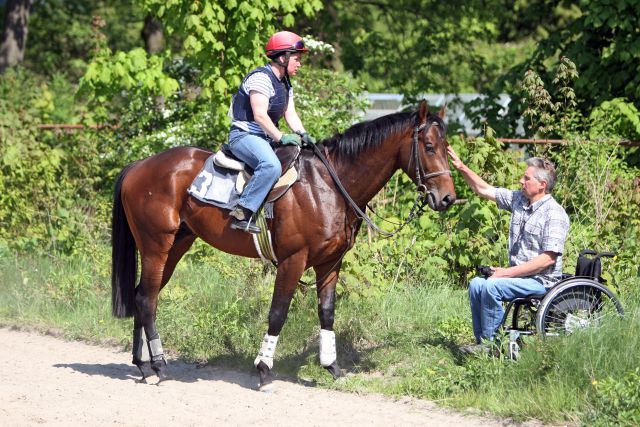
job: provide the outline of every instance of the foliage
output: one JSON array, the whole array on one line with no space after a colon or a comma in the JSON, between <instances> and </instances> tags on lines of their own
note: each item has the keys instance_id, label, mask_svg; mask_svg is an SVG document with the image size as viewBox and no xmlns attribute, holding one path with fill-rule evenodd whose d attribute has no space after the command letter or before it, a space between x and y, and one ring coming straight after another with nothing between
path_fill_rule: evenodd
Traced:
<instances>
[{"instance_id":1,"label":"foliage","mask_svg":"<svg viewBox=\"0 0 640 427\"><path fill-rule=\"evenodd\" d=\"M32 250L39 248L63 252L72 252L74 247L84 238L86 209L95 212L95 208L86 205L90 197L92 184L99 180L94 174L90 164L97 154L86 147L73 150L56 139L42 138L35 126L44 118L55 113L57 100L48 86L27 72L9 70L0 81L0 181L0 238L17 248ZM73 181L61 178L78 174L84 181Z\"/></svg>"},{"instance_id":2,"label":"foliage","mask_svg":"<svg viewBox=\"0 0 640 427\"><path fill-rule=\"evenodd\" d=\"M363 88L359 82L346 73L340 73L327 69L306 67L300 70L298 75L291 81L296 95L295 96L296 109L307 131L318 138L327 138L338 132L342 132L352 125L359 115L364 113L368 102L363 95Z\"/></svg>"},{"instance_id":3,"label":"foliage","mask_svg":"<svg viewBox=\"0 0 640 427\"><path fill-rule=\"evenodd\" d=\"M526 60L513 66L509 72L498 78L490 92L490 99L486 105L495 104L495 98L499 93L508 92L513 93L518 81L527 70L532 70L539 74L543 81L551 80L553 72L548 69L548 64L560 55L572 59L580 76L575 82L575 100L582 115L588 116L594 108L606 101L615 98L626 98L637 107L640 98L639 83L640 76L635 70L639 55L636 22L640 4L633 0L598 0L572 3L573 10L564 16L564 25L550 27L548 36L544 37ZM519 117L526 107L515 97L509 107L509 118L510 126L505 134L514 134L517 125L515 118ZM490 124L497 128L501 119L497 109L489 116ZM546 5L557 2L541 2ZM623 135L629 139L633 135ZM545 5L541 10L548 10ZM538 4L532 3L535 8Z\"/></svg>"},{"instance_id":4,"label":"foliage","mask_svg":"<svg viewBox=\"0 0 640 427\"><path fill-rule=\"evenodd\" d=\"M567 123L569 116L575 112L576 103L574 89L570 86L578 77L575 65L568 57L561 57L552 83L557 86L557 93L560 100L554 101L549 93L545 88L544 83L538 74L532 70L528 70L525 74L522 85L525 96L522 100L527 106L523 113L524 116L529 118L531 122L530 127L534 133L538 132L543 135L551 133L562 134L567 134Z\"/></svg>"},{"instance_id":5,"label":"foliage","mask_svg":"<svg viewBox=\"0 0 640 427\"><path fill-rule=\"evenodd\" d=\"M633 103L620 98L616 98L609 101L605 101L591 112L589 119L589 135L591 139L605 138L609 136L613 138L617 136L621 138L636 141L640 140L640 113ZM640 166L640 149L636 147L627 149L626 160L629 165L637 167Z\"/></svg>"},{"instance_id":6,"label":"foliage","mask_svg":"<svg viewBox=\"0 0 640 427\"><path fill-rule=\"evenodd\" d=\"M591 124L589 129L591 138L598 138L607 135L625 137L634 140L640 140L640 113L634 104L622 98L615 98L608 101L605 101L593 110L589 116Z\"/></svg>"},{"instance_id":7,"label":"foliage","mask_svg":"<svg viewBox=\"0 0 640 427\"><path fill-rule=\"evenodd\" d=\"M474 48L476 44L496 36L495 16L487 12L498 5L487 6L484 2L469 1L452 4L425 0L419 1L412 0L392 1L383 0L374 2L355 1L339 1L327 2L317 20L305 22L319 38L338 44L340 65L367 83L368 91L397 92L412 96L426 92L472 90L481 84L489 73L491 68Z\"/></svg>"},{"instance_id":8,"label":"foliage","mask_svg":"<svg viewBox=\"0 0 640 427\"><path fill-rule=\"evenodd\" d=\"M635 370L628 373L620 381L610 376L599 382L594 380L592 383L596 389L596 400L594 406L594 410L590 421L591 425L598 426L614 425L633 426L640 424L640 368L636 368Z\"/></svg>"},{"instance_id":9,"label":"foliage","mask_svg":"<svg viewBox=\"0 0 640 427\"><path fill-rule=\"evenodd\" d=\"M114 55L109 49L103 49L94 57L80 83L79 94L82 95L86 94L100 102L106 102L121 91L128 91L139 96L147 96L156 95L169 96L178 90L179 86L176 80L164 74L163 70L164 62L162 56L148 55L144 49L138 48L126 53L118 52Z\"/></svg>"},{"instance_id":10,"label":"foliage","mask_svg":"<svg viewBox=\"0 0 640 427\"><path fill-rule=\"evenodd\" d=\"M110 49L118 51L129 50L142 44L140 37L140 23L144 17L142 10L136 0L96 0L89 2L80 2L72 0L34 0L30 16L28 39L25 61L25 66L34 72L50 76L62 71L75 82L84 74L92 55L92 50L95 46L95 35L92 29L92 21L96 15L105 23L104 30L110 36L108 42Z\"/></svg>"},{"instance_id":11,"label":"foliage","mask_svg":"<svg viewBox=\"0 0 640 427\"><path fill-rule=\"evenodd\" d=\"M81 88L83 94L103 105L124 92L127 98L157 95L167 96L181 90L177 96L197 102L196 110L203 111L205 102L215 126L224 126L230 95L237 88L246 72L264 61L263 43L275 30L274 22L281 13L283 26L291 26L294 22L294 13L300 10L308 16L320 7L320 1L289 0L278 2L251 2L230 0L223 3L208 0L200 2L144 0L142 4L145 11L154 15L162 22L165 31L182 41L181 48L175 52L165 52L162 56L148 55L139 49L112 53L109 49L104 48L96 55L82 81ZM184 63L181 68L190 70L190 80L180 80L170 76L171 67L165 69L174 60ZM220 135L224 131L218 127L213 132Z\"/></svg>"}]
</instances>

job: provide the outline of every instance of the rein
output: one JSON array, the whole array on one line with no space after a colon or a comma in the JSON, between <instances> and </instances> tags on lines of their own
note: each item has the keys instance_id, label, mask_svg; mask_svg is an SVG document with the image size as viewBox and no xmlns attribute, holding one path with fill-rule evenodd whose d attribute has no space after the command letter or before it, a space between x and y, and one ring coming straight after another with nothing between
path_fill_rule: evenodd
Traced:
<instances>
[{"instance_id":1,"label":"rein","mask_svg":"<svg viewBox=\"0 0 640 427\"><path fill-rule=\"evenodd\" d=\"M442 175L447 174L451 175L450 170L441 170L433 173L425 174L424 170L419 157L418 136L421 131L427 132L430 126L425 123L414 127L411 159L415 161L416 175L418 181L417 192L418 194L407 219L398 228L391 232L387 232L379 228L366 213L362 211L356 203L351 197L340 181L335 171L319 148L314 144L310 144L315 153L325 166L335 183L340 192L347 201L350 206L355 212L357 217L367 223L368 227L386 238L390 238L396 234L406 226L410 222L422 213L427 202L427 198L431 193L427 188L425 183L429 179Z\"/></svg>"}]
</instances>

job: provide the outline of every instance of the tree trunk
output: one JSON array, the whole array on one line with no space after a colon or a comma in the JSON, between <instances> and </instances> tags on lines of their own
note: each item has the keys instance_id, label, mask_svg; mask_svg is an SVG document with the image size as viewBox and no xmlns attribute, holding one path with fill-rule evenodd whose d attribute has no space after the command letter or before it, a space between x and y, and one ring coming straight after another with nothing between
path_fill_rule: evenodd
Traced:
<instances>
[{"instance_id":1,"label":"tree trunk","mask_svg":"<svg viewBox=\"0 0 640 427\"><path fill-rule=\"evenodd\" d=\"M0 74L3 74L7 68L21 62L24 58L28 29L28 19L32 0L8 0L6 4L5 11L4 29L0 46Z\"/></svg>"},{"instance_id":2,"label":"tree trunk","mask_svg":"<svg viewBox=\"0 0 640 427\"><path fill-rule=\"evenodd\" d=\"M162 50L164 42L163 30L160 22L151 15L146 15L144 22L144 26L141 32L141 35L144 41L147 52L151 55L156 53Z\"/></svg>"}]
</instances>

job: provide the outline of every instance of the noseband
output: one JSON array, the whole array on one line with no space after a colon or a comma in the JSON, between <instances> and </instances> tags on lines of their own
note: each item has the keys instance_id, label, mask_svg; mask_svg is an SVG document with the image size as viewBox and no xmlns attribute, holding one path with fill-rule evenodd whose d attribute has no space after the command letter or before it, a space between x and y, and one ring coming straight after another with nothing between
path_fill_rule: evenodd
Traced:
<instances>
[{"instance_id":1,"label":"noseband","mask_svg":"<svg viewBox=\"0 0 640 427\"><path fill-rule=\"evenodd\" d=\"M411 161L415 162L415 172L418 183L417 187L417 191L425 197L431 192L427 190L426 181L429 179L446 174L451 175L451 171L449 169L445 169L435 172L426 174L419 156L419 133L424 130L425 140L426 140L427 135L426 135L433 122L426 122L414 127L413 134L413 140L411 152L411 156L409 166L410 166Z\"/></svg>"}]
</instances>

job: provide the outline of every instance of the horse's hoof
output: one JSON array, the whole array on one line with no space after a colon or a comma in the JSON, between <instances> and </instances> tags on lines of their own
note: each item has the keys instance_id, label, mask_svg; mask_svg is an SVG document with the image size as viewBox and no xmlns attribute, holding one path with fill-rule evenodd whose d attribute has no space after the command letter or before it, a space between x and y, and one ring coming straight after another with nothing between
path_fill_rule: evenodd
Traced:
<instances>
[{"instance_id":1,"label":"horse's hoof","mask_svg":"<svg viewBox=\"0 0 640 427\"><path fill-rule=\"evenodd\" d=\"M151 362L151 367L152 369L156 374L158 378L158 383L159 383L165 380L169 379L167 371L167 365L166 361L163 356L162 359L155 361Z\"/></svg>"},{"instance_id":2,"label":"horse's hoof","mask_svg":"<svg viewBox=\"0 0 640 427\"><path fill-rule=\"evenodd\" d=\"M258 391L268 394L273 394L277 391L277 387L275 383L274 382L270 382L266 384L262 384L258 387Z\"/></svg>"},{"instance_id":3,"label":"horse's hoof","mask_svg":"<svg viewBox=\"0 0 640 427\"><path fill-rule=\"evenodd\" d=\"M342 370L337 363L337 361L334 361L331 365L323 367L330 372L334 379L335 380L337 379L345 376L344 372Z\"/></svg>"},{"instance_id":4,"label":"horse's hoof","mask_svg":"<svg viewBox=\"0 0 640 427\"><path fill-rule=\"evenodd\" d=\"M149 361L143 362L134 357L132 361L133 364L139 369L141 376L141 378L135 381L142 383L146 383L147 375L144 369L151 370L151 365Z\"/></svg>"},{"instance_id":5,"label":"horse's hoof","mask_svg":"<svg viewBox=\"0 0 640 427\"><path fill-rule=\"evenodd\" d=\"M256 367L258 371L260 379L259 390L267 392L267 388L273 388L272 385L274 378L270 368L261 360Z\"/></svg>"}]
</instances>

